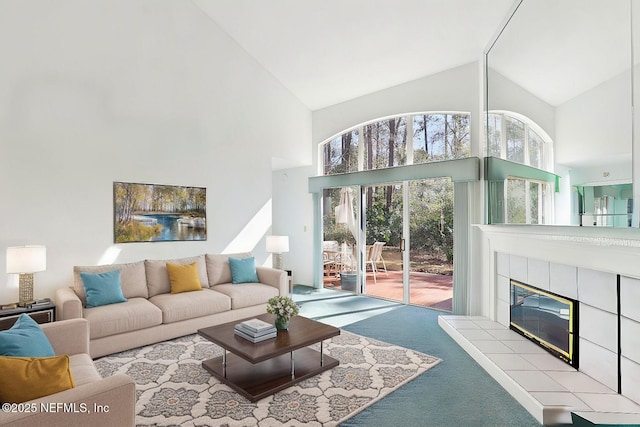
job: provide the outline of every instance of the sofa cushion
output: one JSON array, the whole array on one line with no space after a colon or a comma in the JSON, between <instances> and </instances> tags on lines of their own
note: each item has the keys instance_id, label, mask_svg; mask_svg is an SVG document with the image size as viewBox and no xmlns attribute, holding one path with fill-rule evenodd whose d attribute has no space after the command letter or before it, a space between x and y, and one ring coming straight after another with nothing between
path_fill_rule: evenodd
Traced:
<instances>
[{"instance_id":1,"label":"sofa cushion","mask_svg":"<svg viewBox=\"0 0 640 427\"><path fill-rule=\"evenodd\" d=\"M86 307L88 308L111 304L119 303L127 301L122 292L120 276L120 269L107 272L94 274L85 272L80 273L85 290L86 302Z\"/></svg>"},{"instance_id":2,"label":"sofa cushion","mask_svg":"<svg viewBox=\"0 0 640 427\"><path fill-rule=\"evenodd\" d=\"M198 291L203 290L198 276L197 263L194 263L188 264L180 264L166 263L166 265L170 280L170 290L172 294L193 291Z\"/></svg>"},{"instance_id":3,"label":"sofa cushion","mask_svg":"<svg viewBox=\"0 0 640 427\"><path fill-rule=\"evenodd\" d=\"M176 294L162 294L151 297L149 301L158 307L162 311L163 321L166 324L223 312L231 309L231 299L227 296L215 291L204 288L202 292L188 292Z\"/></svg>"},{"instance_id":4,"label":"sofa cushion","mask_svg":"<svg viewBox=\"0 0 640 427\"><path fill-rule=\"evenodd\" d=\"M231 269L228 261L229 257L238 258L246 258L251 257L251 253L239 253L235 254L222 255L216 254L205 254L207 272L209 280L209 286L213 286L219 284L232 283L232 278Z\"/></svg>"},{"instance_id":5,"label":"sofa cushion","mask_svg":"<svg viewBox=\"0 0 640 427\"><path fill-rule=\"evenodd\" d=\"M229 263L232 275L232 284L249 283L257 283L259 282L256 270L255 261L255 257L243 258L237 258L229 257Z\"/></svg>"},{"instance_id":6,"label":"sofa cushion","mask_svg":"<svg viewBox=\"0 0 640 427\"><path fill-rule=\"evenodd\" d=\"M147 278L148 292L149 297L165 293L170 293L171 289L169 276L166 265L168 263L185 265L196 262L201 286L205 287L209 287L209 283L204 255L199 256L168 260L145 260L145 266Z\"/></svg>"},{"instance_id":7,"label":"sofa cushion","mask_svg":"<svg viewBox=\"0 0 640 427\"><path fill-rule=\"evenodd\" d=\"M4 372L0 377L0 402L19 403L39 398L70 389L75 387L67 355L47 357L0 357L0 372Z\"/></svg>"},{"instance_id":8,"label":"sofa cushion","mask_svg":"<svg viewBox=\"0 0 640 427\"><path fill-rule=\"evenodd\" d=\"M270 298L279 295L278 289L274 287L258 283L245 283L241 284L226 284L216 285L214 290L226 295L231 298L231 309L237 309L262 304L266 304Z\"/></svg>"},{"instance_id":9,"label":"sofa cushion","mask_svg":"<svg viewBox=\"0 0 640 427\"><path fill-rule=\"evenodd\" d=\"M74 266L74 290L82 302L83 307L86 306L86 298L82 279L79 273L84 272L95 274L107 272L120 269L122 294L126 298L148 298L147 286L144 261L125 264L117 264L94 266Z\"/></svg>"},{"instance_id":10,"label":"sofa cushion","mask_svg":"<svg viewBox=\"0 0 640 427\"><path fill-rule=\"evenodd\" d=\"M126 332L134 331L162 324L162 313L160 309L146 299L140 298L130 298L127 302L111 305L102 306L93 308L87 308L83 310L83 317L90 322L90 338L94 339Z\"/></svg>"},{"instance_id":11,"label":"sofa cushion","mask_svg":"<svg viewBox=\"0 0 640 427\"><path fill-rule=\"evenodd\" d=\"M54 356L55 352L47 337L38 324L28 315L23 313L18 318L14 324L10 329L0 332L0 355L5 356L40 357Z\"/></svg>"}]
</instances>

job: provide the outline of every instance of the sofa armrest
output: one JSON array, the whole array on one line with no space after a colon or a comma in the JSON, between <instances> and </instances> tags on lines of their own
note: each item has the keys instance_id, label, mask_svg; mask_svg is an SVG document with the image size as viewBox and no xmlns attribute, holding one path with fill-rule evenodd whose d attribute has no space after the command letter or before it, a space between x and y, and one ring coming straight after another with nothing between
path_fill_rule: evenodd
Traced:
<instances>
[{"instance_id":1,"label":"sofa armrest","mask_svg":"<svg viewBox=\"0 0 640 427\"><path fill-rule=\"evenodd\" d=\"M90 353L89 348L89 322L85 319L68 319L70 320L57 321L40 325L50 342L54 350L57 355L66 354L71 355L75 354Z\"/></svg>"},{"instance_id":2,"label":"sofa armrest","mask_svg":"<svg viewBox=\"0 0 640 427\"><path fill-rule=\"evenodd\" d=\"M268 285L277 288L279 291L279 295L284 296L288 296L289 292L288 279L286 271L262 266L256 266L256 269L260 283Z\"/></svg>"},{"instance_id":3,"label":"sofa armrest","mask_svg":"<svg viewBox=\"0 0 640 427\"><path fill-rule=\"evenodd\" d=\"M135 425L135 382L125 374L118 374L100 380L24 403L23 408L28 405L29 411L13 412L0 412L0 425L15 427L54 426L85 426L98 427L131 426Z\"/></svg>"},{"instance_id":4,"label":"sofa armrest","mask_svg":"<svg viewBox=\"0 0 640 427\"><path fill-rule=\"evenodd\" d=\"M82 310L82 302L75 292L71 287L57 288L55 293L56 315L57 320L64 320L83 317Z\"/></svg>"}]
</instances>

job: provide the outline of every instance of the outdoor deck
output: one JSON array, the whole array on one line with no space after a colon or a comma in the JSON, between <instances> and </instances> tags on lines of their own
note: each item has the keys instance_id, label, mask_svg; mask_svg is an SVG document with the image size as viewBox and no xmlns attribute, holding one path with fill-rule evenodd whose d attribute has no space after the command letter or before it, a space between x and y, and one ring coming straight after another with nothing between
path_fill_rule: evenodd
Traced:
<instances>
[{"instance_id":1,"label":"outdoor deck","mask_svg":"<svg viewBox=\"0 0 640 427\"><path fill-rule=\"evenodd\" d=\"M410 303L416 305L448 311L452 310L453 277L450 275L445 275L426 273L410 272ZM367 273L366 285L366 294L369 296L378 297L398 301L402 301L403 290L402 281L402 272L389 270L388 275L383 271L379 271L376 276L376 282L374 285L373 274L370 272ZM324 276L324 284L325 288L336 289L341 290L341 278L333 276Z\"/></svg>"}]
</instances>

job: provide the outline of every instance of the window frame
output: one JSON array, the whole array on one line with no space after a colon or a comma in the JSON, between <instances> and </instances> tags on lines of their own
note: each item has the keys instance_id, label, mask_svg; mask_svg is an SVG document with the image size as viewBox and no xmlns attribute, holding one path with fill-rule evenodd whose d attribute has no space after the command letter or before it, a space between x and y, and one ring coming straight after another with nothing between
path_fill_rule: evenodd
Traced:
<instances>
[{"instance_id":1,"label":"window frame","mask_svg":"<svg viewBox=\"0 0 640 427\"><path fill-rule=\"evenodd\" d=\"M428 162L422 162L418 164L458 159L471 157L471 123L472 121L471 112L465 111L427 111L398 114L384 117L368 121L344 130L318 144L318 176L334 175L338 174L368 170L366 164L365 153L366 153L364 140L363 136L365 127L398 118L405 119L406 138L404 148L406 153L399 153L405 155L406 161L402 164L398 164L390 167L399 167L416 164L414 161L414 121L416 116L441 115L461 115L466 116L467 121L468 133L465 137L466 140L465 145L466 155L461 157L451 157L443 159L432 159ZM325 147L340 138L344 135L352 132L357 135L357 145L356 147L357 161L356 160L357 170L347 170L343 172L330 173L329 169L338 168L338 164L327 167L325 163L326 158ZM380 168L372 168L370 170L385 169L391 168L388 166ZM342 153L339 157L345 157Z\"/></svg>"},{"instance_id":2,"label":"window frame","mask_svg":"<svg viewBox=\"0 0 640 427\"><path fill-rule=\"evenodd\" d=\"M484 151L488 156L492 156L522 164L553 173L553 140L542 128L529 118L521 114L504 110L492 110L487 113L485 140L485 147ZM523 140L524 160L522 163L508 158L507 153L507 118L514 119L524 124L524 136ZM491 152L492 145L489 136L491 116L500 116L500 152L498 156ZM531 131L536 135L539 143L541 155L541 163L539 166L531 164L531 155L530 151L531 145Z\"/></svg>"},{"instance_id":3,"label":"window frame","mask_svg":"<svg viewBox=\"0 0 640 427\"><path fill-rule=\"evenodd\" d=\"M510 193L509 188L509 183L516 180L524 182L524 201L525 205L524 210L525 216L525 220L524 224L537 224L541 225L548 224L546 221L550 216L549 202L552 202L553 197L547 196L553 192L550 191L551 183L549 182L532 179L517 177L508 177L504 182L504 192L505 198L504 205L505 213L504 211L505 224L522 224L507 221L510 216L508 198ZM531 191L532 184L537 185L537 204L536 208L537 214L536 222L533 222L532 213L533 201Z\"/></svg>"}]
</instances>

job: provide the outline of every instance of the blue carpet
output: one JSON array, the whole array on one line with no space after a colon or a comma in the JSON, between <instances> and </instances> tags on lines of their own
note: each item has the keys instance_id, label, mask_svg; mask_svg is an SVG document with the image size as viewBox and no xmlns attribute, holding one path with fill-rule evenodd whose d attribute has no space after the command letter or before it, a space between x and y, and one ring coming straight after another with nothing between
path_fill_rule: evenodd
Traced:
<instances>
[{"instance_id":1,"label":"blue carpet","mask_svg":"<svg viewBox=\"0 0 640 427\"><path fill-rule=\"evenodd\" d=\"M342 427L355 426L470 426L504 427L535 426L541 425L492 378L456 343L438 326L436 318L444 312L413 306L408 306L378 299L354 295L338 291L320 290L299 286L294 287L294 298L301 306L301 314L340 327L345 330L425 353L442 359L441 363L344 423Z\"/></svg>"}]
</instances>

